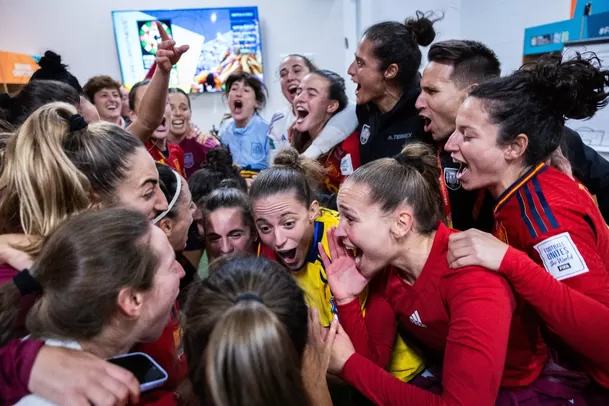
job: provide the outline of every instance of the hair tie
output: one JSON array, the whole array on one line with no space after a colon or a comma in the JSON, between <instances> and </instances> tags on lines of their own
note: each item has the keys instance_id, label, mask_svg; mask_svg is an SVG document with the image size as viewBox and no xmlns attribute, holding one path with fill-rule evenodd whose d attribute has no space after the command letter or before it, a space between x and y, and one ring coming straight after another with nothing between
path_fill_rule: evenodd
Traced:
<instances>
[{"instance_id":1,"label":"hair tie","mask_svg":"<svg viewBox=\"0 0 609 406\"><path fill-rule=\"evenodd\" d=\"M182 179L180 175L174 170L172 168L172 171L176 177L177 185L175 193L168 205L168 209L161 213L153 220L153 224L156 224L161 220L171 211L175 204L180 194L181 190L181 185Z\"/></svg>"},{"instance_id":2,"label":"hair tie","mask_svg":"<svg viewBox=\"0 0 609 406\"><path fill-rule=\"evenodd\" d=\"M37 293L42 292L42 287L39 283L30 273L28 269L24 269L24 270L18 273L13 279L14 284L20 292L21 296L25 296L33 293Z\"/></svg>"},{"instance_id":3,"label":"hair tie","mask_svg":"<svg viewBox=\"0 0 609 406\"><path fill-rule=\"evenodd\" d=\"M0 108L4 108L5 109L10 110L14 102L13 98L7 93L0 93Z\"/></svg>"},{"instance_id":4,"label":"hair tie","mask_svg":"<svg viewBox=\"0 0 609 406\"><path fill-rule=\"evenodd\" d=\"M394 156L394 158L400 165L407 167L408 166L412 167L421 173L424 171L424 165L422 159L419 157L412 158L408 158L401 154Z\"/></svg>"},{"instance_id":5,"label":"hair tie","mask_svg":"<svg viewBox=\"0 0 609 406\"><path fill-rule=\"evenodd\" d=\"M69 129L70 133L71 133L82 130L88 127L88 124L82 115L78 114L75 114L69 117Z\"/></svg>"},{"instance_id":6,"label":"hair tie","mask_svg":"<svg viewBox=\"0 0 609 406\"><path fill-rule=\"evenodd\" d=\"M260 297L256 294L249 292L248 293L244 293L237 296L236 299L236 303L240 302L241 301L255 301L264 304L264 303Z\"/></svg>"}]
</instances>

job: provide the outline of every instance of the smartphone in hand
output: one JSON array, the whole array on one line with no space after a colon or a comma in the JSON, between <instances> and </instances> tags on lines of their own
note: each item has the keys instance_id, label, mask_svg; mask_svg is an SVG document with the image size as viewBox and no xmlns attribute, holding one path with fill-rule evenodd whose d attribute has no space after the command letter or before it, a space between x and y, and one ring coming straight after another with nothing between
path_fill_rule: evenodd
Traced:
<instances>
[{"instance_id":1,"label":"smartphone in hand","mask_svg":"<svg viewBox=\"0 0 609 406\"><path fill-rule=\"evenodd\" d=\"M161 366L145 353L137 352L117 356L107 359L107 361L130 371L136 377L140 384L140 391L143 392L157 388L163 385L168 380L168 374Z\"/></svg>"}]
</instances>

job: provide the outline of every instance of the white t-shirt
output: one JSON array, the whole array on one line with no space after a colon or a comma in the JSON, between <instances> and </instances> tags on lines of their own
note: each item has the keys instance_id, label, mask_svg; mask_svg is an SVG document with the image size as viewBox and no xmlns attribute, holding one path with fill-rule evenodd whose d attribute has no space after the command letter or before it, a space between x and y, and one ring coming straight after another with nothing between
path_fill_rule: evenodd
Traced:
<instances>
[{"instance_id":1,"label":"white t-shirt","mask_svg":"<svg viewBox=\"0 0 609 406\"><path fill-rule=\"evenodd\" d=\"M320 134L311 144L303 154L305 156L312 159L316 159L320 156L328 152L335 146L347 138L358 127L358 120L356 115L355 104L349 103L342 111L334 115L328 122ZM270 121L268 135L271 141L270 159L271 163L279 150L290 146L288 135L288 131L290 127L294 122L296 118L292 111L292 107L288 106L286 108L274 114Z\"/></svg>"},{"instance_id":2,"label":"white t-shirt","mask_svg":"<svg viewBox=\"0 0 609 406\"><path fill-rule=\"evenodd\" d=\"M31 394L24 397L18 402L14 406L55 406L55 404L35 394ZM82 348L78 342L71 340L65 340L45 339L45 345L59 347L61 347L78 350L82 350Z\"/></svg>"}]
</instances>

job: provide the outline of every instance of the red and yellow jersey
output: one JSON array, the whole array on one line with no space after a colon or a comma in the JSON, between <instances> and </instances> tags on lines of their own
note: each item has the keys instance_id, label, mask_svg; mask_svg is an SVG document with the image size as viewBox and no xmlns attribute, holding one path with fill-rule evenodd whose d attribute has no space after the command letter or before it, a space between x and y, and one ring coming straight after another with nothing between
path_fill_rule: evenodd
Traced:
<instances>
[{"instance_id":1,"label":"red and yellow jersey","mask_svg":"<svg viewBox=\"0 0 609 406\"><path fill-rule=\"evenodd\" d=\"M304 265L300 270L292 274L304 292L308 305L318 309L320 322L324 326L329 326L337 311L332 293L328 284L325 269L318 251L318 243L321 243L326 253L330 257L329 247L327 237L327 231L332 227L338 226L339 216L337 212L323 208L321 208L320 214L316 220L313 241ZM404 381L408 381L421 372L424 368L423 362L415 352L406 345L398 334L395 342L391 359L387 369L394 376ZM270 247L260 244L258 254L271 259L277 260L275 253ZM366 291L360 297L361 311L365 314L365 305L368 292Z\"/></svg>"},{"instance_id":2,"label":"red and yellow jersey","mask_svg":"<svg viewBox=\"0 0 609 406\"><path fill-rule=\"evenodd\" d=\"M145 142L145 146L150 154L156 162L162 163L167 165L174 169L184 177L185 177L184 166L184 152L180 146L176 144L171 143L167 142L167 149L166 154L159 150L159 148L149 140Z\"/></svg>"},{"instance_id":3,"label":"red and yellow jersey","mask_svg":"<svg viewBox=\"0 0 609 406\"><path fill-rule=\"evenodd\" d=\"M355 131L343 141L337 145L328 153L319 158L319 162L324 166L327 172L324 182L324 189L327 193L334 194L338 193L338 189L345 179L355 171L360 166L359 143L359 132Z\"/></svg>"},{"instance_id":4,"label":"red and yellow jersey","mask_svg":"<svg viewBox=\"0 0 609 406\"><path fill-rule=\"evenodd\" d=\"M502 194L494 207L495 221L495 235L506 243L526 253L537 262L545 267L546 271L572 288L602 302L609 306L609 230L591 196L585 188L561 172L542 163L531 169Z\"/></svg>"},{"instance_id":5,"label":"red and yellow jersey","mask_svg":"<svg viewBox=\"0 0 609 406\"><path fill-rule=\"evenodd\" d=\"M497 201L494 209L495 219L495 236L510 245L528 254L534 261L543 266L548 273L567 286L604 305L609 308L609 230L591 195L584 187L561 172L542 163L531 169L502 194ZM556 337L549 337L567 358L574 358L569 349L563 347L560 340L556 341ZM595 368L584 365L589 373L596 377ZM566 314L571 309L565 309Z\"/></svg>"}]
</instances>

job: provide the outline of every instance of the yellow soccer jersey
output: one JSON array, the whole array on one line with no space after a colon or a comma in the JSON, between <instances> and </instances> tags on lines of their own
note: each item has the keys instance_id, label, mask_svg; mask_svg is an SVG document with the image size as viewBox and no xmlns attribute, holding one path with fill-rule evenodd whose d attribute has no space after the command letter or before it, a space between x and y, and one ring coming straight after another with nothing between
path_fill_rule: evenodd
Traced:
<instances>
[{"instance_id":1,"label":"yellow soccer jersey","mask_svg":"<svg viewBox=\"0 0 609 406\"><path fill-rule=\"evenodd\" d=\"M320 241L326 254L330 257L327 235L327 231L332 227L338 226L340 217L337 212L322 208L320 214L316 220L313 241L303 267L298 271L292 273L299 285L304 290L308 306L318 309L321 324L326 327L330 325L334 315L337 311L334 300L327 281L326 274L318 249L318 245ZM398 334L395 342L391 359L387 369L392 375L403 381L407 382L424 369L424 363L413 350L409 348ZM270 255L272 251L267 247L261 247L258 254L275 259L274 253ZM363 312L365 312L366 291L359 297Z\"/></svg>"}]
</instances>

